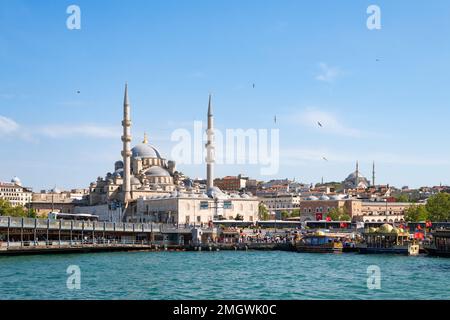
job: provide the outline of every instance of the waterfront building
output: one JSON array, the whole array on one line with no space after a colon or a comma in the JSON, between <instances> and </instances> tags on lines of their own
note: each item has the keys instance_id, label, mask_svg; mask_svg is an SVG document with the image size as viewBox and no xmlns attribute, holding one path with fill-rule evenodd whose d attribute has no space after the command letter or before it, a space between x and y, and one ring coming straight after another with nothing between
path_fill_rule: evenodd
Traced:
<instances>
[{"instance_id":1,"label":"waterfront building","mask_svg":"<svg viewBox=\"0 0 450 320\"><path fill-rule=\"evenodd\" d=\"M424 203L415 203L393 202L383 201L385 202L375 201L362 201L360 214L354 214L353 216L355 220L366 222L385 222L389 223L404 222L404 217L406 210L412 206L419 205L424 205Z\"/></svg>"},{"instance_id":2,"label":"waterfront building","mask_svg":"<svg viewBox=\"0 0 450 320\"><path fill-rule=\"evenodd\" d=\"M292 213L296 209L300 209L301 197L297 194L288 194L279 194L274 196L264 197L260 198L262 203L264 204L269 211L269 213L275 216L280 219L281 217L281 212L286 211Z\"/></svg>"},{"instance_id":3,"label":"waterfront building","mask_svg":"<svg viewBox=\"0 0 450 320\"><path fill-rule=\"evenodd\" d=\"M61 191L56 188L49 191L43 190L38 193L33 193L32 200L30 204L30 208L35 210L37 217L47 217L48 213L52 212L65 213L75 213L75 207L80 206L87 203L88 189L75 189L68 191Z\"/></svg>"},{"instance_id":4,"label":"waterfront building","mask_svg":"<svg viewBox=\"0 0 450 320\"><path fill-rule=\"evenodd\" d=\"M329 212L334 209L341 209L351 217L361 215L362 206L362 201L357 199L342 195L323 195L319 197L314 196L310 196L300 202L300 217L302 221L316 221L325 220L327 217Z\"/></svg>"},{"instance_id":5,"label":"waterfront building","mask_svg":"<svg viewBox=\"0 0 450 320\"><path fill-rule=\"evenodd\" d=\"M20 206L25 207L31 202L32 198L32 190L29 188L23 187L21 181L18 177L14 177L9 183L0 182L0 199L3 199L9 202L13 206Z\"/></svg>"},{"instance_id":6,"label":"waterfront building","mask_svg":"<svg viewBox=\"0 0 450 320\"><path fill-rule=\"evenodd\" d=\"M246 188L247 184L247 181L250 179L247 177L245 177L240 174L241 175L235 176L227 176L223 178L218 178L214 180L214 185L224 191L233 191L237 192L241 191Z\"/></svg>"}]
</instances>

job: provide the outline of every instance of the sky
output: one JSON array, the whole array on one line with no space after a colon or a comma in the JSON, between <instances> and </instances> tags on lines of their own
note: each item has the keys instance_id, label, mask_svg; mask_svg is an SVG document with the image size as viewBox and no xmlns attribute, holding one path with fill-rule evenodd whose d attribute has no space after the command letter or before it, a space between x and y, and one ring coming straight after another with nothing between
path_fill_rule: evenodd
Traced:
<instances>
[{"instance_id":1,"label":"sky","mask_svg":"<svg viewBox=\"0 0 450 320\"><path fill-rule=\"evenodd\" d=\"M42 1L0 0L0 181L8 181L14 176L20 177L23 184L37 190L54 188L80 188L113 170L114 162L120 160L123 93L124 84L128 81L133 127L133 145L141 143L145 131L164 157L170 159L176 142L171 139L173 132L181 128L193 132L193 121L206 121L208 94L212 93L216 128L221 129L248 129L279 130L279 168L274 175L261 174L261 164L221 164L216 166L216 176L244 174L262 180L288 178L307 183L344 180L359 160L361 174L371 178L372 162L376 162L376 183L415 187L427 185L450 184L450 151L449 147L450 2L446 0L418 1L246 0L160 0L100 0ZM67 7L76 4L81 10L81 29L67 29ZM367 7L377 4L381 11L381 29L369 30ZM192 177L206 177L204 164L179 164L177 168Z\"/></svg>"}]
</instances>

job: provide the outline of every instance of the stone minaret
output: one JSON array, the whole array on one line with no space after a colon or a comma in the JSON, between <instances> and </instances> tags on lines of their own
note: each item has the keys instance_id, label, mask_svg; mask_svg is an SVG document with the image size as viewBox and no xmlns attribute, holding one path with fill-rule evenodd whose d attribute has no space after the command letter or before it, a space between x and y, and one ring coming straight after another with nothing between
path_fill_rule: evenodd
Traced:
<instances>
[{"instance_id":1,"label":"stone minaret","mask_svg":"<svg viewBox=\"0 0 450 320\"><path fill-rule=\"evenodd\" d=\"M375 186L375 162L373 162L372 178L372 186Z\"/></svg>"},{"instance_id":2,"label":"stone minaret","mask_svg":"<svg viewBox=\"0 0 450 320\"><path fill-rule=\"evenodd\" d=\"M122 154L123 160L123 167L124 173L122 190L123 192L123 199L126 204L131 198L131 138L131 132L130 107L128 99L128 89L127 84L125 84L124 105L124 112L122 124L123 128L123 134L122 138L123 146Z\"/></svg>"},{"instance_id":3,"label":"stone minaret","mask_svg":"<svg viewBox=\"0 0 450 320\"><path fill-rule=\"evenodd\" d=\"M207 190L213 187L214 181L214 167L215 157L214 134L214 122L212 108L211 99L211 95L209 95L208 112L208 118L207 137L206 150L207 154L206 158L207 166Z\"/></svg>"},{"instance_id":4,"label":"stone minaret","mask_svg":"<svg viewBox=\"0 0 450 320\"><path fill-rule=\"evenodd\" d=\"M356 188L358 188L359 180L359 161L357 161L356 164L356 177L355 181L356 179L355 184Z\"/></svg>"}]
</instances>

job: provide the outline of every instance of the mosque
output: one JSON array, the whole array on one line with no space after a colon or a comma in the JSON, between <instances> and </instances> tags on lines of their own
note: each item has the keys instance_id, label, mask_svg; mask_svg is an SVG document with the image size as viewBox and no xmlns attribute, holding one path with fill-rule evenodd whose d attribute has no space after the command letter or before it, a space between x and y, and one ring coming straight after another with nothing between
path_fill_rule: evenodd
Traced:
<instances>
[{"instance_id":1,"label":"mosque","mask_svg":"<svg viewBox=\"0 0 450 320\"><path fill-rule=\"evenodd\" d=\"M356 165L356 170L349 175L343 182L343 185L345 189L367 189L371 184L367 178L366 178L360 173L359 168L359 163L357 160ZM372 185L375 185L375 163L373 164Z\"/></svg>"},{"instance_id":2,"label":"mosque","mask_svg":"<svg viewBox=\"0 0 450 320\"><path fill-rule=\"evenodd\" d=\"M214 138L214 119L210 95L208 106L208 115L206 171L207 175L206 186L195 183L181 172L177 171L175 161L168 160L161 156L157 148L149 143L146 133L143 141L132 148L130 105L128 95L128 86L125 85L122 128L123 132L121 139L123 144L122 159L114 164L114 171L107 173L105 177L98 177L96 182L90 184L89 206L76 208L77 212L97 214L101 220L113 220L111 211L120 211L119 218L115 221L138 222L158 222L178 224L205 223L210 223L216 220L237 219L245 221L256 221L258 217L258 210L259 200L251 194L244 193L226 194L213 184L214 178L215 147Z\"/></svg>"}]
</instances>

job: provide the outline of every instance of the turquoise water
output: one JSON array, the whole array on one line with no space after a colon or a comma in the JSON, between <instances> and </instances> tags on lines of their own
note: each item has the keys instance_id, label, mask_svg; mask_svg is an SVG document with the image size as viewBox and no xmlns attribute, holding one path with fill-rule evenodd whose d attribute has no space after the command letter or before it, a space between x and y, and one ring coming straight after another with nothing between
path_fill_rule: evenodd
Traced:
<instances>
[{"instance_id":1,"label":"turquoise water","mask_svg":"<svg viewBox=\"0 0 450 320\"><path fill-rule=\"evenodd\" d=\"M219 252L146 252L55 255L11 257L0 257L0 299L450 299L450 259L443 258L394 256L385 255L331 254L303 254L290 252L223 251ZM70 265L79 265L81 272L81 290L69 290L66 285L67 277L66 269ZM381 270L381 290L371 290L367 288L367 268L371 265L378 265Z\"/></svg>"}]
</instances>

